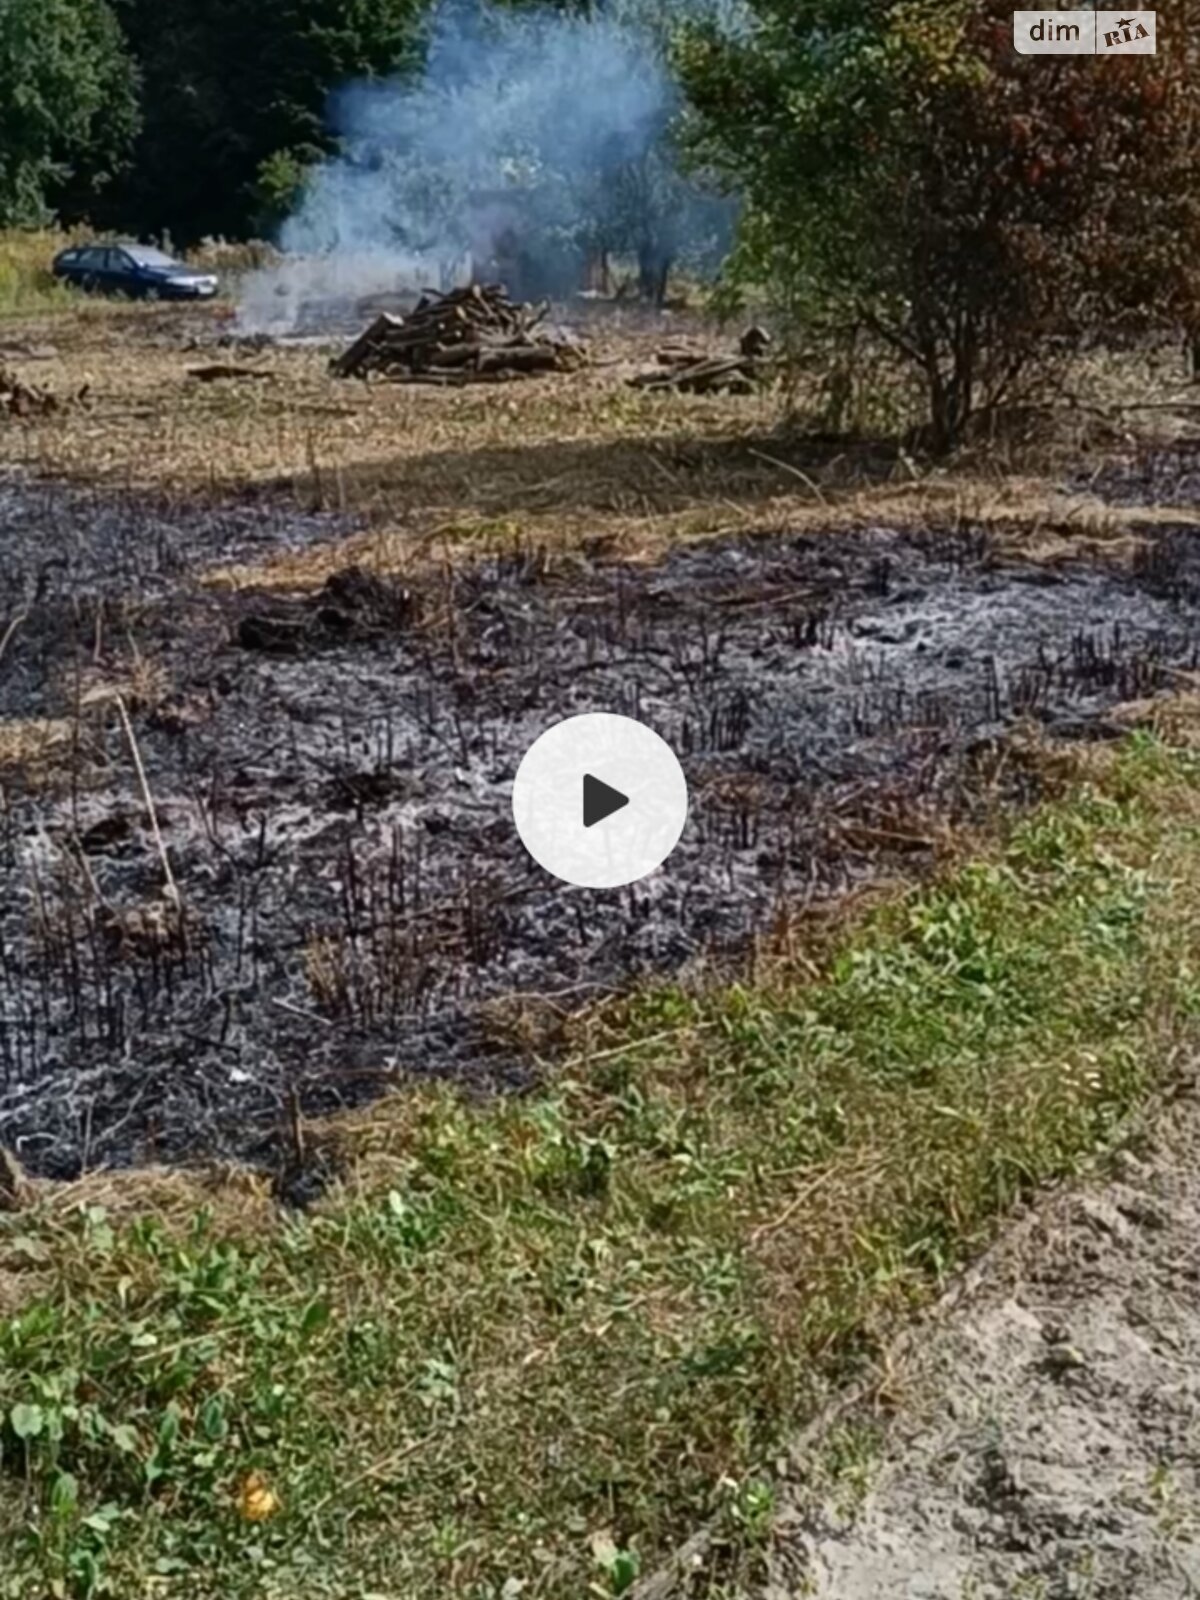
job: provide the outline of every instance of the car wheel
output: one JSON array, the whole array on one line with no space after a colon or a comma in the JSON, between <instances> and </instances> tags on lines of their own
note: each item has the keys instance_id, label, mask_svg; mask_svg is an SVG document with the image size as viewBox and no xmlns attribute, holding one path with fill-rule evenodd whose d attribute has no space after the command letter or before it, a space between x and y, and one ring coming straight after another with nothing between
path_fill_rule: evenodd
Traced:
<instances>
[{"instance_id":1,"label":"car wheel","mask_svg":"<svg viewBox=\"0 0 1200 1600\"><path fill-rule=\"evenodd\" d=\"M80 281L80 288L87 293L91 293L95 291L97 287L97 279L93 276L89 274L82 277Z\"/></svg>"}]
</instances>

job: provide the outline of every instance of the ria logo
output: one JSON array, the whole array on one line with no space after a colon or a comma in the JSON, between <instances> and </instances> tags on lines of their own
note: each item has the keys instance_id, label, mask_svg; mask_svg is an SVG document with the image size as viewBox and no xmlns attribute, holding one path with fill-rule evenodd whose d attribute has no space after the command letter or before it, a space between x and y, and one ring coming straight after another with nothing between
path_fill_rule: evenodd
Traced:
<instances>
[{"instance_id":1,"label":"ria logo","mask_svg":"<svg viewBox=\"0 0 1200 1600\"><path fill-rule=\"evenodd\" d=\"M1135 12L1128 16L1122 17L1115 13L1100 13L1097 17L1098 53L1155 53L1155 28L1156 12ZM1115 19L1113 26L1107 28L1100 18Z\"/></svg>"},{"instance_id":2,"label":"ria logo","mask_svg":"<svg viewBox=\"0 0 1200 1600\"><path fill-rule=\"evenodd\" d=\"M1156 54L1156 12L1141 10L1117 11L1096 11L1076 9L1068 11L1019 11L1014 13L1014 47L1021 54L1120 55Z\"/></svg>"}]
</instances>

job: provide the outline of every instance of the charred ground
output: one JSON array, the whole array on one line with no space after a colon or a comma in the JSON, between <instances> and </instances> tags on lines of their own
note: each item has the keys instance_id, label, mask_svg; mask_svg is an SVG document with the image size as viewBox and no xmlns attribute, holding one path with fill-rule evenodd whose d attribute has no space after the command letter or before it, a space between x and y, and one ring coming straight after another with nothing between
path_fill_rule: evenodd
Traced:
<instances>
[{"instance_id":1,"label":"charred ground","mask_svg":"<svg viewBox=\"0 0 1200 1600\"><path fill-rule=\"evenodd\" d=\"M208 570L336 547L354 519L301 514L281 500L199 507L12 477L0 489L7 555L0 699L14 745L1 772L0 853L7 888L0 917L0 1135L31 1169L63 1177L90 1165L219 1154L273 1159L289 1116L335 1110L412 1075L450 1074L480 1088L526 1083L565 1015L629 982L738 966L756 949L782 945L797 917L858 883L931 864L949 826L1038 795L1037 772L1006 748L1004 735L1023 721L1068 738L1105 737L1112 706L1170 689L1198 665L1200 565L1188 527L1159 526L1128 552L1029 560L974 524L710 538L634 561L602 541L561 550L510 538L468 560L420 559L402 574L331 560L321 587L213 587ZM553 720L603 708L642 717L681 753L692 790L692 823L667 872L614 897L562 889L527 858L512 830L507 793L523 750ZM1179 487L1192 469L1187 449L1172 455ZM1142 469L1115 470L1114 490Z\"/></svg>"}]
</instances>

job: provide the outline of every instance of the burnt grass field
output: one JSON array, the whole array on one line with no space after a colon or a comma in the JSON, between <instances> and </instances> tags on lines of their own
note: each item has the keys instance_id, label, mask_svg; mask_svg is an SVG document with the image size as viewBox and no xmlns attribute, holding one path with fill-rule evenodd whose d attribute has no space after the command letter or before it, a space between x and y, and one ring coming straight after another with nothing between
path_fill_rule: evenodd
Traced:
<instances>
[{"instance_id":1,"label":"burnt grass field","mask_svg":"<svg viewBox=\"0 0 1200 1600\"><path fill-rule=\"evenodd\" d=\"M231 1155L274 1161L290 1116L336 1110L409 1075L444 1074L484 1088L523 1084L550 1020L635 980L736 963L759 941L779 941L795 914L874 877L931 862L940 830L995 803L1035 798L1037 769L1005 754L1004 732L1028 720L1068 739L1108 736L1113 705L1169 689L1200 663L1200 561L1191 529L1159 526L1132 563L1082 554L1050 565L1002 556L984 529L747 536L680 545L652 564L615 559L600 546L552 555L515 543L471 563L430 564L402 580L346 565L314 593L219 590L197 581L203 568L335 538L345 524L275 505L184 506L10 478L0 481L0 717L42 732L0 767L0 1140L32 1171L66 1177L97 1164ZM510 822L509 787L524 749L556 719L601 709L643 718L676 748L688 775L693 809L682 843L660 873L610 895L560 886L527 857ZM1145 491L1133 469L1093 488L1116 500Z\"/></svg>"}]
</instances>

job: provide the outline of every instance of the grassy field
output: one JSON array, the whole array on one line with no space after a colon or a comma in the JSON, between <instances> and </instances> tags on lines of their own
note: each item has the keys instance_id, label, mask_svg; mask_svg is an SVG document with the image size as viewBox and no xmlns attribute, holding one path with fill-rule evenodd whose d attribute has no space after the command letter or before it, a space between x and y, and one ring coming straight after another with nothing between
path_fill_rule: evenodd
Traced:
<instances>
[{"instance_id":1,"label":"grassy field","mask_svg":"<svg viewBox=\"0 0 1200 1600\"><path fill-rule=\"evenodd\" d=\"M446 391L333 379L324 349L278 347L257 355L213 349L216 334L236 337L232 305L195 314L175 307L86 302L68 315L27 316L12 327L42 358L8 360L18 374L76 402L51 417L31 417L0 439L3 459L41 473L174 499L280 496L357 519L363 532L343 554L390 571L435 550L468 558L502 543L555 547L597 542L633 555L713 534L957 522L985 525L1052 553L1083 540L1113 541L1138 521L1194 521L1191 508L1112 509L1086 490L1064 488L1064 473L1126 449L1133 436L1171 438L1189 426L1193 395L1177 352L1096 359L1074 375L1080 404L1014 422L1011 435L989 439L948 466L915 461L864 402L857 432L837 437L780 435L779 423L793 405L810 417L820 407L827 374L816 360L791 391L768 388L754 397L655 395L629 389L622 379L652 358L656 343L679 332L720 348L733 337L684 318L652 319L621 313L590 328L595 366L583 373L494 389ZM304 568L285 558L266 569L214 573L219 583L305 582ZM193 370L215 360L254 366L260 381L199 382ZM308 581L324 581L319 559Z\"/></svg>"},{"instance_id":2,"label":"grassy field","mask_svg":"<svg viewBox=\"0 0 1200 1600\"><path fill-rule=\"evenodd\" d=\"M816 958L698 998L664 987L593 1019L574 1056L532 1097L481 1108L444 1091L407 1094L325 1130L348 1174L311 1216L279 1217L248 1180L219 1182L98 1179L46 1195L0 1233L4 1289L15 1305L0 1334L1 1524L8 1550L0 1594L510 1596L620 1593L701 1519L718 1517L721 1534L696 1594L739 1594L771 1520L773 1461L834 1385L860 1370L1025 1193L1106 1149L1194 1040L1200 773L1193 758L1144 736L1073 781L1071 791L934 884L871 911Z\"/></svg>"},{"instance_id":3,"label":"grassy field","mask_svg":"<svg viewBox=\"0 0 1200 1600\"><path fill-rule=\"evenodd\" d=\"M873 1370L888 1407L887 1343L1039 1184L1071 1174L1119 1141L1195 1040L1200 784L1188 703L1158 709L1159 729L1102 754L1029 753L1059 795L1035 813L958 842L938 879L846 906L734 983L649 987L569 1021L566 1048L528 1095L486 1104L448 1089L414 1088L306 1133L340 1176L310 1213L283 1213L253 1171L93 1173L70 1185L16 1182L0 1236L0 1596L416 1600L636 1594L642 1576L702 1522L716 1530L692 1600L745 1595L771 1527L778 1462L795 1432L850 1378ZM1088 548L1132 554L1144 524L1195 525L1186 505L1110 506L1066 476L1130 449L1135 412L1164 439L1188 425L1183 369L1112 357L1079 375L1087 400L1048 445L1035 418L1011 445L998 440L942 468L867 430L836 441L781 432L782 393L735 400L648 397L620 381L648 344L620 324L597 330L597 367L577 378L455 393L333 381L322 350L210 353L228 312L63 303L39 274L50 239L0 248L2 331L40 354L11 358L21 376L74 400L55 415L0 422L4 464L165 503L261 498L344 513L353 531L299 552L205 573L209 585L311 588L349 560L387 572L518 543L567 550L594 541L640 556L705 534L927 524L989 527L1029 558ZM264 381L200 383L189 369L221 359L255 363ZM0 725L19 745L34 723Z\"/></svg>"}]
</instances>

